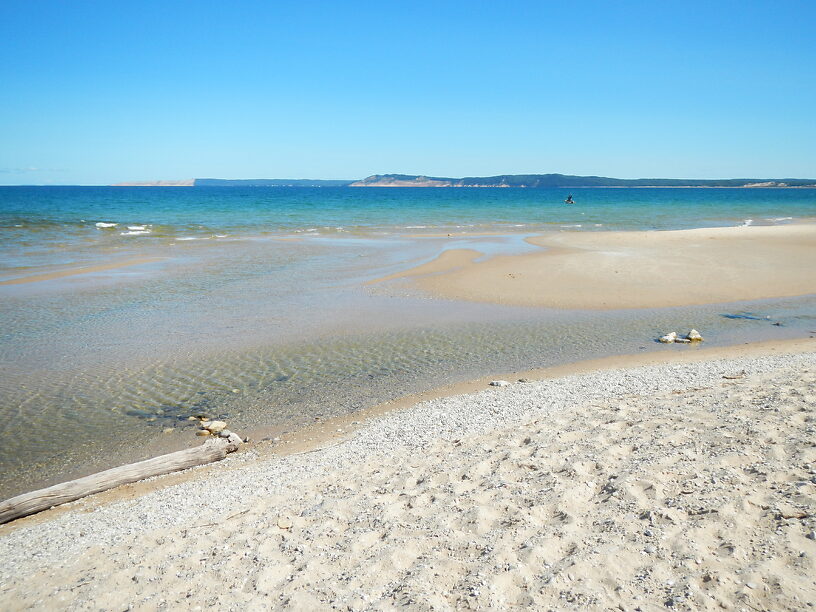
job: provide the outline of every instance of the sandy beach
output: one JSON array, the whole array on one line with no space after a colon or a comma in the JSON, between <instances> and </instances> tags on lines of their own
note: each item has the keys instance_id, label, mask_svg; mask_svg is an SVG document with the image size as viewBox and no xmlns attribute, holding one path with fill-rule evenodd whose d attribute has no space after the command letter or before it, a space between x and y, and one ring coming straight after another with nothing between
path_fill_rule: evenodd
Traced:
<instances>
[{"instance_id":1,"label":"sandy beach","mask_svg":"<svg viewBox=\"0 0 816 612\"><path fill-rule=\"evenodd\" d=\"M412 609L701 609L800 610L816 601L816 502L816 430L816 354L812 339L752 352L734 351L635 367L603 369L438 398L378 417L310 452L265 458L251 448L212 468L187 471L172 484L133 499L102 503L92 498L0 528L0 595L4 609L347 609L351 610Z\"/></svg>"},{"instance_id":2,"label":"sandy beach","mask_svg":"<svg viewBox=\"0 0 816 612\"><path fill-rule=\"evenodd\" d=\"M529 243L543 248L539 253L481 258L479 252L468 249L454 249L444 252L434 261L378 280L387 281L403 279L424 291L447 298L514 305L580 309L654 308L816 294L816 224L793 224L781 226L756 226L644 232L554 232L528 239Z\"/></svg>"}]
</instances>

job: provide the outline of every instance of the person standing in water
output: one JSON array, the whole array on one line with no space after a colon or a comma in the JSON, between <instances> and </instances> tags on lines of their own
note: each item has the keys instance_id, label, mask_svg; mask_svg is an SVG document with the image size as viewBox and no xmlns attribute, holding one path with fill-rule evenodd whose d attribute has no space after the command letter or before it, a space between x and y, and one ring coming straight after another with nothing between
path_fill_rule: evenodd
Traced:
<instances>
[{"instance_id":1,"label":"person standing in water","mask_svg":"<svg viewBox=\"0 0 816 612\"><path fill-rule=\"evenodd\" d=\"M571 195L570 193L565 201L566 204L574 204L574 202L572 194Z\"/></svg>"}]
</instances>

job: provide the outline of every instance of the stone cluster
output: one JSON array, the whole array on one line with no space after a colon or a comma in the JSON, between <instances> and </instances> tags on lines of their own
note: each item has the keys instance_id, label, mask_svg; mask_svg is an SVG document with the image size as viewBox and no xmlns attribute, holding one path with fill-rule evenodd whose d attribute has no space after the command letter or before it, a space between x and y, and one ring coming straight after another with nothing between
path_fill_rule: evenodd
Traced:
<instances>
[{"instance_id":1,"label":"stone cluster","mask_svg":"<svg viewBox=\"0 0 816 612\"><path fill-rule=\"evenodd\" d=\"M680 336L674 331L662 336L657 340L661 343L690 343L703 341L702 335L695 329L691 329L689 333L685 336Z\"/></svg>"}]
</instances>

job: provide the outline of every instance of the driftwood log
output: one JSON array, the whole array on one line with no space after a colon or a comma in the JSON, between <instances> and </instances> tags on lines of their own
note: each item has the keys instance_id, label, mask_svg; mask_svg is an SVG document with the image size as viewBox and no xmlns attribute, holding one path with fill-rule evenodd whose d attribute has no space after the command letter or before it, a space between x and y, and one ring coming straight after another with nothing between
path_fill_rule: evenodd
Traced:
<instances>
[{"instance_id":1,"label":"driftwood log","mask_svg":"<svg viewBox=\"0 0 816 612\"><path fill-rule=\"evenodd\" d=\"M201 446L163 455L147 460L114 468L75 480L16 496L0 503L0 524L121 485L135 482L149 477L161 475L220 460L239 447L240 438L234 434L227 439L221 438L208 440Z\"/></svg>"}]
</instances>

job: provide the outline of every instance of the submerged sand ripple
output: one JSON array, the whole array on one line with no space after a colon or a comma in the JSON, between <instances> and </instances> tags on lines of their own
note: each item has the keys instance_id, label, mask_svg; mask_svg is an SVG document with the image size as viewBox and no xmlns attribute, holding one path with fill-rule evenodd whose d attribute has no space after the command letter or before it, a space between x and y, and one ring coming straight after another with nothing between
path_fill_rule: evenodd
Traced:
<instances>
[{"instance_id":1,"label":"submerged sand ripple","mask_svg":"<svg viewBox=\"0 0 816 612\"><path fill-rule=\"evenodd\" d=\"M519 607L575 609L799 609L816 600L816 542L809 537L816 523L816 353L737 359L598 372L435 400L377 421L344 444L320 452L229 469L125 503L65 515L47 523L20 528L0 538L0 593L6 609L179 609L215 607L223 609L513 609Z\"/></svg>"}]
</instances>

